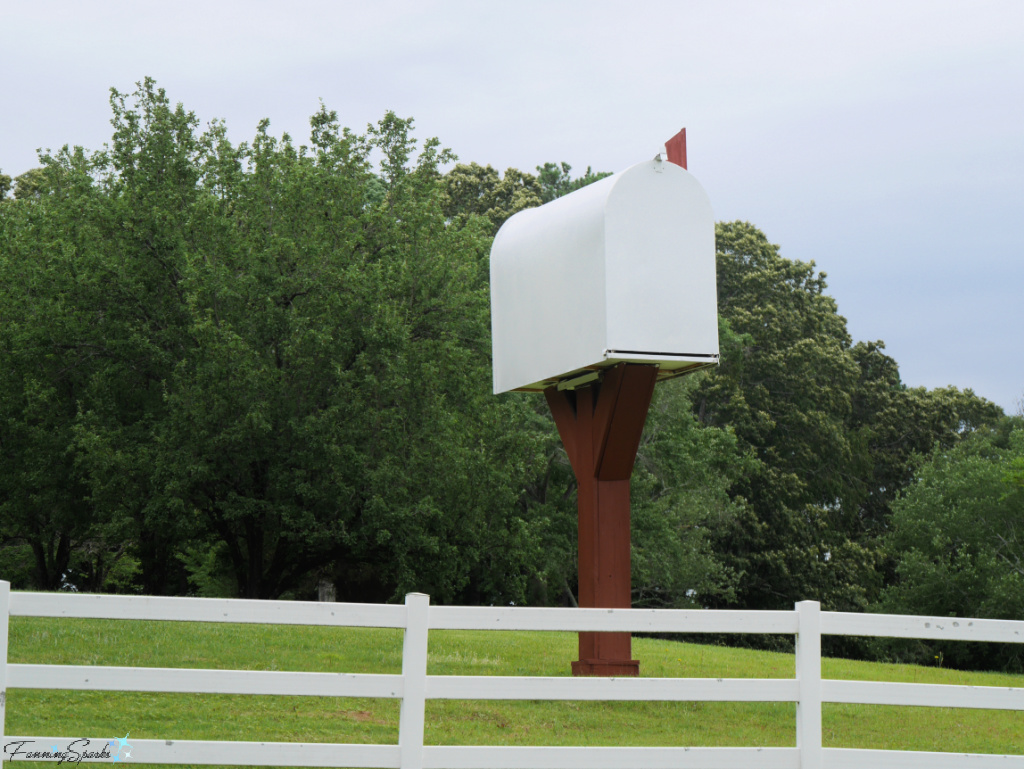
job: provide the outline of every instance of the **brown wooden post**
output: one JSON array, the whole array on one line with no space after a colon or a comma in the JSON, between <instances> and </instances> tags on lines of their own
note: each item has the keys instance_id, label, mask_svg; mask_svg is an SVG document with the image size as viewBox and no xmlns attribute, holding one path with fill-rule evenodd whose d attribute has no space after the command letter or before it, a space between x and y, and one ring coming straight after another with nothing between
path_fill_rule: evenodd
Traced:
<instances>
[{"instance_id":1,"label":"brown wooden post","mask_svg":"<svg viewBox=\"0 0 1024 769\"><path fill-rule=\"evenodd\" d=\"M631 604L630 540L630 479L657 376L657 366L623 363L604 371L603 379L572 391L559 391L556 386L546 389L545 394L577 480L579 528L579 606L591 608L629 608ZM579 632L579 660L572 662L573 675L619 676L639 674L639 661L632 659L630 633Z\"/></svg>"}]
</instances>

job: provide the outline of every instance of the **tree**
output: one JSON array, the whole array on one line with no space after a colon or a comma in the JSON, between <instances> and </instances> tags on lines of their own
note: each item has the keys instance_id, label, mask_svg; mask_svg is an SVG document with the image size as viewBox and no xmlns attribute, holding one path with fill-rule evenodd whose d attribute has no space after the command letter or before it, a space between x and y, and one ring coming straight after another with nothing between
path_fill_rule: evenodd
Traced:
<instances>
[{"instance_id":1,"label":"tree","mask_svg":"<svg viewBox=\"0 0 1024 769\"><path fill-rule=\"evenodd\" d=\"M970 390L961 391L954 387L927 389L906 387L901 381L896 361L884 354L884 342L854 344L851 353L861 372L853 396L853 406L846 430L863 444L869 463L862 477L863 490L856 516L851 515L847 523L851 531L865 538L882 537L888 529L894 500L914 479L920 460L936 446L951 447L978 428L996 423L1003 414L998 406L977 396Z\"/></svg>"},{"instance_id":2,"label":"tree","mask_svg":"<svg viewBox=\"0 0 1024 769\"><path fill-rule=\"evenodd\" d=\"M125 157L124 125L111 154L64 148L54 155L42 156L43 167L18 179L32 178L34 194L23 194L3 208L4 286L11 289L0 305L16 322L9 325L3 370L10 375L5 401L7 435L0 442L15 448L6 455L13 462L33 461L34 467L9 476L3 521L11 536L27 540L46 560L37 567L37 587L54 588L65 578L83 588L99 589L128 542L147 548L176 532L138 530L136 515L153 490L145 482L149 468L148 431L163 409L163 382L185 340L177 283L181 275L175 234L183 219L183 205L164 210L161 220L145 217L158 203L177 200L187 189L186 163L159 155L173 149L171 125L187 126L190 118L180 109L162 117L166 130L146 148L151 157ZM34 419L28 395L46 393L48 423ZM97 465L101 461L120 470L106 486L98 486ZM122 194L125 186L144 187L146 173L167 174L159 183L150 177L145 195ZM104 434L117 440L99 444L86 425L102 425ZM147 568L146 583L154 593L165 589ZM35 434L32 452L17 446ZM85 566L84 573L70 573L73 559ZM118 151L125 162L122 175L114 162ZM46 499L55 489L65 489L58 499ZM172 191L160 202L158 192Z\"/></svg>"},{"instance_id":3,"label":"tree","mask_svg":"<svg viewBox=\"0 0 1024 769\"><path fill-rule=\"evenodd\" d=\"M946 447L1001 415L999 408L969 392L947 387L931 391L903 386L896 361L885 355L883 342L853 344L816 265L786 260L761 232L746 222L717 225L718 291L721 331L722 365L704 381L695 399L695 411L704 424L733 427L742 446L754 452L758 466L731 489L734 496L750 503L734 525L715 532L716 547L740 578L737 603L755 608L782 608L809 597L832 609L862 610L875 600L893 565L880 538L888 528L892 501L913 478L916 453L928 451L937 441Z\"/></svg>"},{"instance_id":4,"label":"tree","mask_svg":"<svg viewBox=\"0 0 1024 769\"><path fill-rule=\"evenodd\" d=\"M548 162L536 168L537 178L541 191L541 202L546 203L570 193L612 174L609 172L594 173L589 165L584 176L573 178L570 173L573 167L565 162L557 163Z\"/></svg>"},{"instance_id":5,"label":"tree","mask_svg":"<svg viewBox=\"0 0 1024 769\"><path fill-rule=\"evenodd\" d=\"M1024 420L1016 417L1005 419L994 428L978 429L952 447L937 446L921 466L916 480L894 504L892 527L886 539L893 552L898 553L897 582L886 591L881 608L892 612L943 616L1024 619L1024 533L1020 525L1024 517L1024 488L1020 482L1020 471L1024 464ZM1024 656L1005 645L982 647L954 644L920 644L902 649L902 656L930 662L939 651L951 665L976 667L1024 667Z\"/></svg>"},{"instance_id":6,"label":"tree","mask_svg":"<svg viewBox=\"0 0 1024 769\"><path fill-rule=\"evenodd\" d=\"M311 594L318 580L334 579L342 599L386 600L418 588L442 601L572 603L575 586L575 482L545 405L538 397L490 394L487 256L494 233L512 214L603 178L590 170L575 180L567 163L538 166L538 175L461 163L435 141L415 142L412 121L390 113L360 134L341 128L334 113L322 107L312 118L309 145L272 135L265 120L250 143L232 144L220 122L201 132L197 118L146 79L131 95L112 91L113 139L103 152L66 147L20 178L0 209L0 557L27 586L278 597ZM919 478L921 458L935 447L952 452L1002 417L999 408L967 390L907 388L881 341L854 344L815 264L789 261L751 224L736 222L717 228L721 363L719 370L658 387L632 481L634 601L651 606L711 605L780 608L814 597L832 609L862 610L876 600L884 584L906 574L899 541L889 537L896 499ZM1002 470L1007 489L1021 486L1022 462L1015 457Z\"/></svg>"},{"instance_id":7,"label":"tree","mask_svg":"<svg viewBox=\"0 0 1024 769\"><path fill-rule=\"evenodd\" d=\"M51 183L50 176L44 168L34 168L16 177L13 184L14 196L17 199L37 198L46 193Z\"/></svg>"},{"instance_id":8,"label":"tree","mask_svg":"<svg viewBox=\"0 0 1024 769\"><path fill-rule=\"evenodd\" d=\"M463 540L477 543L479 558L506 527L488 526L487 520L511 507L510 480L493 454L511 442L482 440L507 423L501 405L486 400L486 304L477 266L487 242L480 227L448 226L439 205L439 166L448 157L429 141L410 169L412 123L389 114L362 139L339 130L334 114L323 110L313 118L314 147L309 151L269 137L264 123L251 148L249 172L237 178L212 175L213 168L231 168L224 139L206 185L225 191L215 203L229 218L219 233L225 242L191 267L186 293L193 313L194 356L179 365L172 380L171 413L162 433L164 468L183 516L194 510L225 546L242 594L267 598L297 588L311 570L326 568L338 578L341 597L386 599L415 588L449 601L468 585L475 557L458 549ZM379 178L385 194L377 205L367 204L372 175L366 158L375 147L383 153Z\"/></svg>"},{"instance_id":9,"label":"tree","mask_svg":"<svg viewBox=\"0 0 1024 769\"><path fill-rule=\"evenodd\" d=\"M632 480L633 576L633 603L637 606L668 607L698 606L733 601L739 575L713 551L713 533L734 525L735 520L745 512L745 500L730 497L729 488L757 466L751 453L742 451L733 430L702 426L692 412L692 399L706 374L702 373L664 383L657 386L645 428Z\"/></svg>"},{"instance_id":10,"label":"tree","mask_svg":"<svg viewBox=\"0 0 1024 769\"><path fill-rule=\"evenodd\" d=\"M42 519L26 473L5 473L4 523L16 537L32 537L32 526L82 556L87 538L113 559L124 541L140 564L140 587L148 592L181 592L190 578L211 586L229 575L238 594L254 597L305 594L325 574L341 581L341 598L386 599L410 589L427 590L443 601L475 589L500 600L520 597L532 550L529 529L513 515L533 446L515 432L522 406L489 396L486 285L480 269L490 241L481 220L449 221L442 210L441 165L451 157L431 139L416 151L411 122L390 114L361 136L341 128L326 108L313 116L310 148L272 137L263 122L252 144L231 145L220 123L199 134L196 118L147 79L132 95L112 93L114 136L108 152L65 151L43 161L47 193L18 200L3 218L4 277L34 289L6 291L2 313L21 306L37 326L5 327L4 370L21 372L6 379L3 456L36 463L39 485L56 486L43 468L62 456L80 487L73 495L86 510L66 513L83 528L69 533ZM43 394L59 403L60 430L41 424L25 402L38 349L53 349L53 369L39 374ZM35 436L39 456L19 450L19 436ZM383 161L375 171L368 158L378 150Z\"/></svg>"},{"instance_id":11,"label":"tree","mask_svg":"<svg viewBox=\"0 0 1024 769\"><path fill-rule=\"evenodd\" d=\"M507 169L503 176L490 166L483 167L475 163L457 165L444 176L443 184L442 209L446 216L458 222L465 222L469 216L484 217L489 223L490 235L494 234L508 218L520 211L540 205L542 190L535 177L512 168Z\"/></svg>"},{"instance_id":12,"label":"tree","mask_svg":"<svg viewBox=\"0 0 1024 769\"><path fill-rule=\"evenodd\" d=\"M832 608L863 608L873 581L873 556L834 525L852 491L851 472L862 460L844 429L858 372L849 354L850 339L833 300L825 294L825 276L809 264L784 260L765 236L749 224L739 222L717 226L718 294L721 329L722 363L719 370L703 382L695 402L696 413L706 426L732 426L742 445L754 453L757 467L733 485L732 494L751 503L741 518L714 533L716 544L740 579L738 602L753 608L778 608L803 598L818 598Z\"/></svg>"},{"instance_id":13,"label":"tree","mask_svg":"<svg viewBox=\"0 0 1024 769\"><path fill-rule=\"evenodd\" d=\"M82 151L65 149L32 176L43 193L6 202L0 214L0 356L0 530L5 544L25 545L33 554L32 584L43 589L57 589L68 579L75 551L94 547L99 524L88 494L87 475L78 464L73 444L78 407L108 350L96 312L77 301L82 292L75 272L95 255L87 244L93 236L82 219L96 201L88 161ZM69 258L76 251L82 257L77 264Z\"/></svg>"}]
</instances>

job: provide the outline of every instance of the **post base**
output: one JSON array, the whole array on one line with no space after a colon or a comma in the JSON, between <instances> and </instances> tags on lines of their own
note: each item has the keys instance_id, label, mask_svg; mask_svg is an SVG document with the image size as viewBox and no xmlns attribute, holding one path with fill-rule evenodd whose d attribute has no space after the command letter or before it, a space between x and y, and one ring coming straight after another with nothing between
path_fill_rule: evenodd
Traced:
<instances>
[{"instance_id":1,"label":"post base","mask_svg":"<svg viewBox=\"0 0 1024 769\"><path fill-rule=\"evenodd\" d=\"M639 661L626 659L620 660L593 659L571 661L572 675L577 676L593 676L610 677L639 676Z\"/></svg>"}]
</instances>

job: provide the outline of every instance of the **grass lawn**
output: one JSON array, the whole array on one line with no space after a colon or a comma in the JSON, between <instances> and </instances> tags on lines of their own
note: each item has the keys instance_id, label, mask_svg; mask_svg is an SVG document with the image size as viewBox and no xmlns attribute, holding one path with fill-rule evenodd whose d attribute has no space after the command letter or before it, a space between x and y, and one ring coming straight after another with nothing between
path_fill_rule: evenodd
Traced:
<instances>
[{"instance_id":1,"label":"grass lawn","mask_svg":"<svg viewBox=\"0 0 1024 769\"><path fill-rule=\"evenodd\" d=\"M9 690L5 734L72 737L115 737L128 732L137 739L250 740L362 743L397 743L399 701L370 699ZM203 623L145 622L12 617L9 662L376 673L401 672L402 631ZM795 706L791 703L716 703L427 701L426 744L742 746L793 746L795 742ZM823 726L825 746L1024 754L1024 712L878 706L824 705ZM566 676L577 649L575 633L432 631L429 649L429 674ZM644 677L753 678L792 678L795 664L792 655L637 638L633 647ZM823 678L1024 687L1024 676L824 659Z\"/></svg>"}]
</instances>

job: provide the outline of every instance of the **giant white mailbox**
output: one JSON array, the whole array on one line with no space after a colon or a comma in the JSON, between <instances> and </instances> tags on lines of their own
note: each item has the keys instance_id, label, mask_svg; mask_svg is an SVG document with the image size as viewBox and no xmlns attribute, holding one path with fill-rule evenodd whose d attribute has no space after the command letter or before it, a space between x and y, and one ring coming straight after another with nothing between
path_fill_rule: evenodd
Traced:
<instances>
[{"instance_id":1,"label":"giant white mailbox","mask_svg":"<svg viewBox=\"0 0 1024 769\"><path fill-rule=\"evenodd\" d=\"M541 391L555 385L567 390L597 379L600 370L620 363L657 364L659 380L717 364L719 355L713 212L704 189L688 171L666 160L657 159L634 166L549 203L514 215L498 231L490 254L494 392Z\"/></svg>"}]
</instances>

